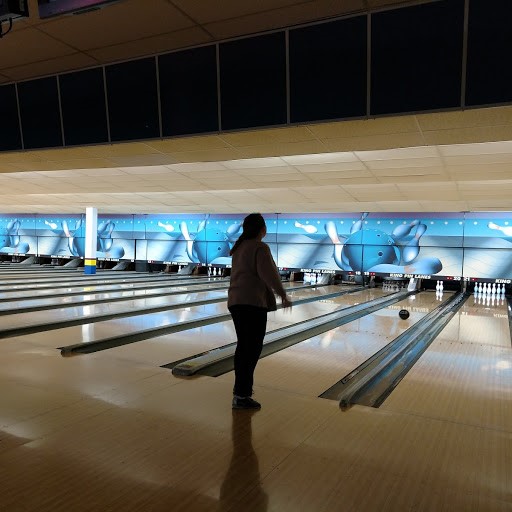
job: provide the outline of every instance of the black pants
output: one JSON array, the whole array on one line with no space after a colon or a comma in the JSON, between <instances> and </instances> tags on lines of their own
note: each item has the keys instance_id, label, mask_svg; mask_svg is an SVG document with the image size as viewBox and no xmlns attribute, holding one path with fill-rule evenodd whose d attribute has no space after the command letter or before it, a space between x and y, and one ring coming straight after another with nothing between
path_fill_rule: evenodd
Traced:
<instances>
[{"instance_id":1,"label":"black pants","mask_svg":"<svg viewBox=\"0 0 512 512\"><path fill-rule=\"evenodd\" d=\"M253 377L255 368L262 350L264 336L266 331L267 315L267 309L248 305L236 305L229 308L234 324L237 336L237 345L234 358L235 376L234 394L241 397L247 397L252 395Z\"/></svg>"}]
</instances>

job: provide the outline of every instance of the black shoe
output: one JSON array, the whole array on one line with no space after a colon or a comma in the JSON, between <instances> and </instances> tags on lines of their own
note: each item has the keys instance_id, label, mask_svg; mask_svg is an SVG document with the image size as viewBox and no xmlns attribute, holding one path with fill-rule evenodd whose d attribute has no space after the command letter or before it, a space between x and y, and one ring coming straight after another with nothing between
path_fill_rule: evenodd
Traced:
<instances>
[{"instance_id":1,"label":"black shoe","mask_svg":"<svg viewBox=\"0 0 512 512\"><path fill-rule=\"evenodd\" d=\"M250 397L233 397L232 405L232 409L256 409L256 410L261 408L261 404Z\"/></svg>"}]
</instances>

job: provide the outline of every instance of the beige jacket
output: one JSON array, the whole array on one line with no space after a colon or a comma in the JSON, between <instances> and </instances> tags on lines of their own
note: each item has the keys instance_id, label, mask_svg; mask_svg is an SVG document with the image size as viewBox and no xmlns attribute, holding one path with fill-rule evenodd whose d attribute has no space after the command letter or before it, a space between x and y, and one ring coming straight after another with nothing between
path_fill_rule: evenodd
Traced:
<instances>
[{"instance_id":1,"label":"beige jacket","mask_svg":"<svg viewBox=\"0 0 512 512\"><path fill-rule=\"evenodd\" d=\"M235 305L251 305L265 308L269 311L276 311L276 301L274 293L283 298L287 295L282 284L280 276L270 250L267 244L256 239L242 241L232 257L232 266L229 291L228 292L228 307Z\"/></svg>"}]
</instances>

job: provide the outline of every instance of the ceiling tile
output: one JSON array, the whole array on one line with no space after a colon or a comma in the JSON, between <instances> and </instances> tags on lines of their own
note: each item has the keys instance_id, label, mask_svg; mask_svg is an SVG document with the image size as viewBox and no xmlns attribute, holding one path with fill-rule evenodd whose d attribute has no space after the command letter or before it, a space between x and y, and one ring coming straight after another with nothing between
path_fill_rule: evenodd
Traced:
<instances>
[{"instance_id":1,"label":"ceiling tile","mask_svg":"<svg viewBox=\"0 0 512 512\"><path fill-rule=\"evenodd\" d=\"M418 114L416 117L421 130L426 131L448 130L452 129L487 126L495 126L512 124L512 106L505 106L501 107L480 109L470 109L462 111L445 112L439 113Z\"/></svg>"},{"instance_id":2,"label":"ceiling tile","mask_svg":"<svg viewBox=\"0 0 512 512\"><path fill-rule=\"evenodd\" d=\"M272 158L264 158L242 159L222 162L225 168L239 170L244 169L269 168L273 169L277 169L280 167L287 168L288 164L280 158L276 157Z\"/></svg>"},{"instance_id":3,"label":"ceiling tile","mask_svg":"<svg viewBox=\"0 0 512 512\"><path fill-rule=\"evenodd\" d=\"M243 156L235 149L227 148L222 149L217 149L201 150L181 152L174 152L170 154L178 162L186 163L189 162L206 162L210 161L214 162L219 161L240 159L239 158Z\"/></svg>"},{"instance_id":4,"label":"ceiling tile","mask_svg":"<svg viewBox=\"0 0 512 512\"><path fill-rule=\"evenodd\" d=\"M105 145L87 146L83 148L91 157L101 157L105 158L130 156L149 155L157 153L157 151L145 143L137 142L130 143L106 144Z\"/></svg>"},{"instance_id":5,"label":"ceiling tile","mask_svg":"<svg viewBox=\"0 0 512 512\"><path fill-rule=\"evenodd\" d=\"M283 179L290 175L294 175L298 178L302 178L305 176L303 174L298 172L295 168L287 166L281 167L270 167L248 168L234 169L232 172L239 176L243 176L246 178L250 178L254 176L268 177L275 176L279 176ZM281 176L286 175L288 176Z\"/></svg>"},{"instance_id":6,"label":"ceiling tile","mask_svg":"<svg viewBox=\"0 0 512 512\"><path fill-rule=\"evenodd\" d=\"M368 169L365 164L358 160L353 162L346 162L311 165L293 165L297 170L303 173L311 174L336 173L351 175L355 175L369 173Z\"/></svg>"},{"instance_id":7,"label":"ceiling tile","mask_svg":"<svg viewBox=\"0 0 512 512\"><path fill-rule=\"evenodd\" d=\"M7 70L10 68L16 68L27 64L34 63L66 55L76 54L77 49L60 40L58 40L46 34L35 28L25 28L21 30L15 30L6 37L2 38L2 58L0 64L0 68L3 74L9 76Z\"/></svg>"},{"instance_id":8,"label":"ceiling tile","mask_svg":"<svg viewBox=\"0 0 512 512\"><path fill-rule=\"evenodd\" d=\"M181 30L173 31L168 33L145 37L141 39L127 41L119 44L114 44L93 49L86 50L86 53L98 61L103 63L107 63L124 60L128 60L138 57L150 56L156 54L164 53L181 48L196 46L209 42L213 39L200 27L191 27Z\"/></svg>"},{"instance_id":9,"label":"ceiling tile","mask_svg":"<svg viewBox=\"0 0 512 512\"><path fill-rule=\"evenodd\" d=\"M451 181L448 175L431 174L433 175L421 175L408 175L406 176L402 175L398 177L396 176L386 176L378 175L377 179L379 183L396 183L400 184L407 183L414 183L419 184L423 183L438 182L444 179L443 183Z\"/></svg>"},{"instance_id":10,"label":"ceiling tile","mask_svg":"<svg viewBox=\"0 0 512 512\"><path fill-rule=\"evenodd\" d=\"M314 136L307 127L300 126L296 127L290 127L274 129L269 129L253 131L225 133L218 136L228 144L237 147L242 147L264 145L280 143L300 142L316 140Z\"/></svg>"},{"instance_id":11,"label":"ceiling tile","mask_svg":"<svg viewBox=\"0 0 512 512\"><path fill-rule=\"evenodd\" d=\"M334 182L339 181L350 179L362 179L367 178L371 179L375 181L373 175L368 171L348 171L336 172L332 172L314 173L302 173L303 175L316 182L323 181L324 183L331 180Z\"/></svg>"},{"instance_id":12,"label":"ceiling tile","mask_svg":"<svg viewBox=\"0 0 512 512\"><path fill-rule=\"evenodd\" d=\"M254 14L242 15L235 17L205 24L205 28L217 38L221 39L235 37L242 34L248 34L305 23L323 18L326 18L363 10L364 6L364 0L344 0L343 2L328 0L301 1L292 3L297 4L267 12L263 11Z\"/></svg>"},{"instance_id":13,"label":"ceiling tile","mask_svg":"<svg viewBox=\"0 0 512 512\"><path fill-rule=\"evenodd\" d=\"M435 165L440 165L441 163L437 149L434 147L423 146L419 147L409 147L384 150L358 151L354 154L361 160L365 162L371 162L381 160L389 161L402 160L413 162L420 159L426 162L431 162Z\"/></svg>"},{"instance_id":14,"label":"ceiling tile","mask_svg":"<svg viewBox=\"0 0 512 512\"><path fill-rule=\"evenodd\" d=\"M109 157L109 159L113 165L121 167L130 166L136 166L136 167L152 165L156 165L160 166L169 164L173 164L178 161L170 155L166 154L152 154L150 155L126 156L113 157Z\"/></svg>"},{"instance_id":15,"label":"ceiling tile","mask_svg":"<svg viewBox=\"0 0 512 512\"><path fill-rule=\"evenodd\" d=\"M97 59L83 53L71 53L71 54L58 57L51 57L43 60L5 69L4 73L9 76L11 81L20 81L29 79L38 76L43 76L67 72L86 68L96 66L100 64Z\"/></svg>"},{"instance_id":16,"label":"ceiling tile","mask_svg":"<svg viewBox=\"0 0 512 512\"><path fill-rule=\"evenodd\" d=\"M215 3L207 2L200 0L174 0L174 4L192 18L198 23L203 24L216 21L244 17L256 13L264 13L268 16L274 16L274 11L280 8L292 6L302 2L295 0L260 0L257 2L240 2L237 0L223 0L222 10Z\"/></svg>"},{"instance_id":17,"label":"ceiling tile","mask_svg":"<svg viewBox=\"0 0 512 512\"><path fill-rule=\"evenodd\" d=\"M488 166L491 167L496 164L508 164L512 163L512 153L496 153L492 154L468 155L451 156L443 157L447 168L455 166L478 165L483 169Z\"/></svg>"},{"instance_id":18,"label":"ceiling tile","mask_svg":"<svg viewBox=\"0 0 512 512\"><path fill-rule=\"evenodd\" d=\"M307 141L303 142L260 145L261 146L246 146L237 148L242 158L251 158L268 157L272 156L279 157L291 155L303 155L311 153L326 153L326 147L321 143L317 141Z\"/></svg>"},{"instance_id":19,"label":"ceiling tile","mask_svg":"<svg viewBox=\"0 0 512 512\"><path fill-rule=\"evenodd\" d=\"M125 0L107 8L90 12L76 16L64 16L58 17L37 28L52 37L80 50L86 50L118 44L125 41L134 41L148 37L191 27L195 23L166 0L144 0L143 9L139 0Z\"/></svg>"},{"instance_id":20,"label":"ceiling tile","mask_svg":"<svg viewBox=\"0 0 512 512\"><path fill-rule=\"evenodd\" d=\"M443 175L447 174L443 167L393 167L395 168L372 169L371 173L375 176L380 178L387 176L414 176L419 177L427 175Z\"/></svg>"},{"instance_id":21,"label":"ceiling tile","mask_svg":"<svg viewBox=\"0 0 512 512\"><path fill-rule=\"evenodd\" d=\"M189 173L192 175L199 171L199 172L220 171L225 171L226 169L222 162L193 162L191 163L183 163L168 165L167 168L173 171L179 172L185 174Z\"/></svg>"},{"instance_id":22,"label":"ceiling tile","mask_svg":"<svg viewBox=\"0 0 512 512\"><path fill-rule=\"evenodd\" d=\"M512 140L512 125L506 126L496 126L456 129L451 130L427 131L423 132L425 143L431 145L454 144L463 144L485 142L490 142L508 140Z\"/></svg>"},{"instance_id":23,"label":"ceiling tile","mask_svg":"<svg viewBox=\"0 0 512 512\"><path fill-rule=\"evenodd\" d=\"M447 157L452 156L479 155L498 154L504 153L512 154L512 143L511 139L506 141L496 142L488 142L468 144L461 144L444 146L444 145L439 146L439 151L442 155Z\"/></svg>"},{"instance_id":24,"label":"ceiling tile","mask_svg":"<svg viewBox=\"0 0 512 512\"><path fill-rule=\"evenodd\" d=\"M338 164L352 165L351 169L361 168L361 164L357 156L351 152L334 152L330 153L310 154L301 154L281 157L284 161L291 165L298 166L308 166L312 167L321 165L325 166L327 164L334 168L333 164L340 165Z\"/></svg>"},{"instance_id":25,"label":"ceiling tile","mask_svg":"<svg viewBox=\"0 0 512 512\"><path fill-rule=\"evenodd\" d=\"M355 137L349 137L338 139L321 139L325 147L328 151L369 151L402 148L406 148L422 146L426 144L423 136L418 133L398 133L400 134L379 135L375 135Z\"/></svg>"},{"instance_id":26,"label":"ceiling tile","mask_svg":"<svg viewBox=\"0 0 512 512\"><path fill-rule=\"evenodd\" d=\"M340 122L332 122L313 124L309 124L308 127L315 136L320 139L338 139L356 137L362 137L378 135L399 134L411 133L418 134L419 130L414 116L399 116L395 117L378 118L358 120L347 120Z\"/></svg>"},{"instance_id":27,"label":"ceiling tile","mask_svg":"<svg viewBox=\"0 0 512 512\"><path fill-rule=\"evenodd\" d=\"M230 148L231 146L223 140L220 136L214 135L207 135L205 136L200 136L180 137L172 139L156 140L144 142L146 145L158 152L167 153L201 150Z\"/></svg>"}]
</instances>

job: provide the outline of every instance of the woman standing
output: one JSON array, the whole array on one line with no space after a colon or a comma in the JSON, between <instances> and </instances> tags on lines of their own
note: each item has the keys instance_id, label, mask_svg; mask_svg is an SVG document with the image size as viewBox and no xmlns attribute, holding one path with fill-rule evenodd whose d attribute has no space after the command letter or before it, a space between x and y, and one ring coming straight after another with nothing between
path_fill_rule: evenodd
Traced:
<instances>
[{"instance_id":1,"label":"woman standing","mask_svg":"<svg viewBox=\"0 0 512 512\"><path fill-rule=\"evenodd\" d=\"M262 349L264 336L266 332L267 312L277 310L274 293L280 296L284 308L288 308L292 305L282 285L281 279L269 248L262 240L267 232L264 218L258 212L247 216L243 222L243 232L231 250L232 262L230 285L228 293L228 307L232 316L237 336L237 345L234 358L235 376L234 395L232 405L233 409L258 409L262 406L252 398L253 374Z\"/></svg>"}]
</instances>

